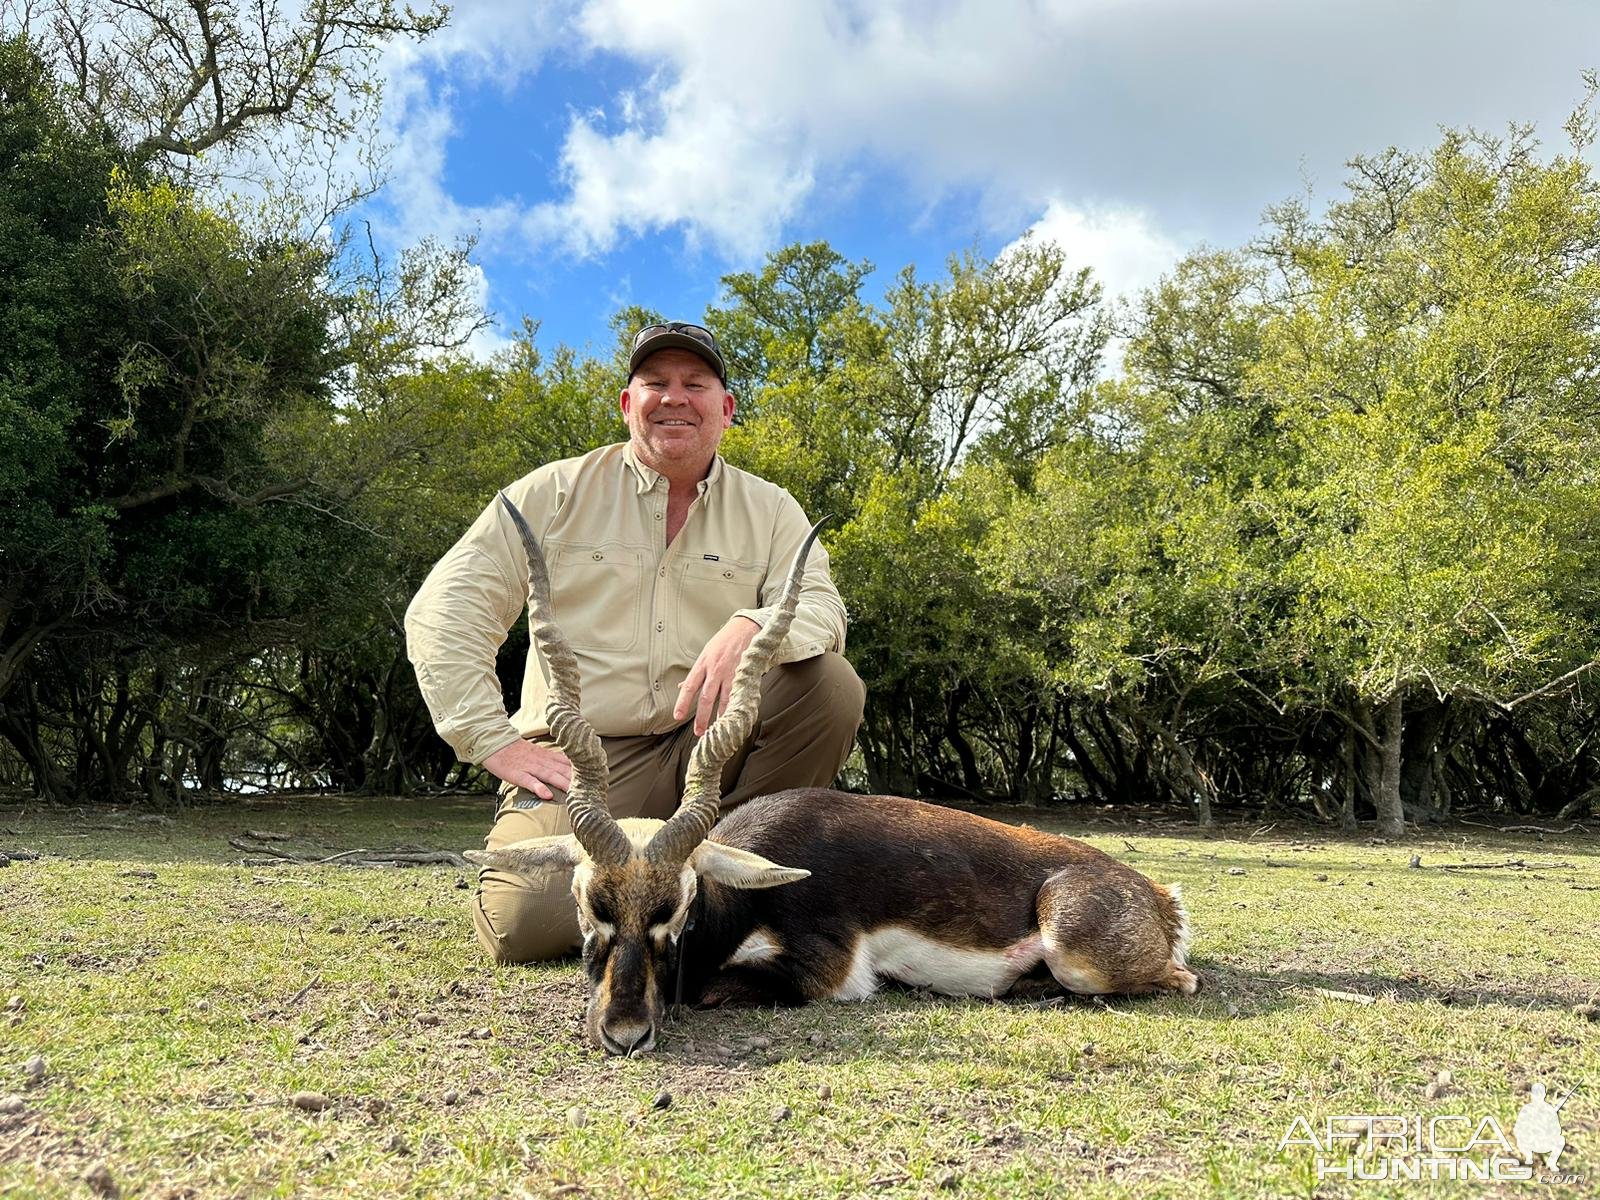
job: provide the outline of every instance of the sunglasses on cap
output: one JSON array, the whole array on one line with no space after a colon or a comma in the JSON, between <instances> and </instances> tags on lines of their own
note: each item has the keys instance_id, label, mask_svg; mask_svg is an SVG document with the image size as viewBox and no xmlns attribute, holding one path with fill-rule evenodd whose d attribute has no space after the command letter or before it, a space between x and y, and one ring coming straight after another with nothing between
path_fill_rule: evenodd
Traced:
<instances>
[{"instance_id":1,"label":"sunglasses on cap","mask_svg":"<svg viewBox=\"0 0 1600 1200\"><path fill-rule=\"evenodd\" d=\"M639 330L634 339L629 365L630 374L638 369L641 363L655 351L674 347L692 352L705 360L715 371L720 380L726 381L726 367L715 338L707 328L694 323L671 321L647 326Z\"/></svg>"},{"instance_id":2,"label":"sunglasses on cap","mask_svg":"<svg viewBox=\"0 0 1600 1200\"><path fill-rule=\"evenodd\" d=\"M632 348L636 349L646 341L663 333L678 333L689 337L715 352L719 350L714 335L706 328L694 324L677 321L651 325L643 328L635 335Z\"/></svg>"}]
</instances>

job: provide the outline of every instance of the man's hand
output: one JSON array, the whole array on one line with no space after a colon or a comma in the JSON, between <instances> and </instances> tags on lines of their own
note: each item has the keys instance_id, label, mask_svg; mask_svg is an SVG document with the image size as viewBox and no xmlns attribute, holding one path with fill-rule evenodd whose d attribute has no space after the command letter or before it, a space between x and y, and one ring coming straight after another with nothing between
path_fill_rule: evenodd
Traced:
<instances>
[{"instance_id":1,"label":"man's hand","mask_svg":"<svg viewBox=\"0 0 1600 1200\"><path fill-rule=\"evenodd\" d=\"M542 745L520 738L485 758L481 765L503 781L528 790L545 800L553 800L552 788L568 791L571 785L571 763L564 753L555 747Z\"/></svg>"},{"instance_id":2,"label":"man's hand","mask_svg":"<svg viewBox=\"0 0 1600 1200\"><path fill-rule=\"evenodd\" d=\"M743 653L760 630L760 625L746 617L735 616L707 642L679 691L679 697L674 708L674 718L682 721L693 709L695 735L702 735L713 721L726 709L734 676Z\"/></svg>"}]
</instances>

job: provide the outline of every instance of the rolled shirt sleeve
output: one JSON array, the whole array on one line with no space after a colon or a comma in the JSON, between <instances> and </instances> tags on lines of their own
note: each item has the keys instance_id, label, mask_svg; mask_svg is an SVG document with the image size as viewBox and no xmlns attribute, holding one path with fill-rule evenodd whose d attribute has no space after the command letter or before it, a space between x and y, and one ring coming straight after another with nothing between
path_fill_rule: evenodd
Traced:
<instances>
[{"instance_id":1,"label":"rolled shirt sleeve","mask_svg":"<svg viewBox=\"0 0 1600 1200\"><path fill-rule=\"evenodd\" d=\"M450 551L434 567L406 610L405 623L408 654L437 732L464 762L477 763L522 736L507 714L495 666L496 654L525 607L526 592L526 561L520 546L512 546L506 535L508 523L496 497Z\"/></svg>"}]
</instances>

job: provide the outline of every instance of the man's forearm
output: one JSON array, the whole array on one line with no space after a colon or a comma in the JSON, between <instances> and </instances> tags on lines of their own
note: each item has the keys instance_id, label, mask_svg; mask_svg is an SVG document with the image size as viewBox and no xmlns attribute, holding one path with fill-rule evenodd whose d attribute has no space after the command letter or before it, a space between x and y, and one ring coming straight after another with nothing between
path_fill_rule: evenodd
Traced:
<instances>
[{"instance_id":1,"label":"man's forearm","mask_svg":"<svg viewBox=\"0 0 1600 1200\"><path fill-rule=\"evenodd\" d=\"M520 596L506 597L505 571L472 546L460 543L434 567L408 608L405 619L408 655L415 669L420 690L438 732L463 761L476 763L521 736L507 716L495 667L496 654L520 608ZM505 611L515 605L509 618Z\"/></svg>"}]
</instances>

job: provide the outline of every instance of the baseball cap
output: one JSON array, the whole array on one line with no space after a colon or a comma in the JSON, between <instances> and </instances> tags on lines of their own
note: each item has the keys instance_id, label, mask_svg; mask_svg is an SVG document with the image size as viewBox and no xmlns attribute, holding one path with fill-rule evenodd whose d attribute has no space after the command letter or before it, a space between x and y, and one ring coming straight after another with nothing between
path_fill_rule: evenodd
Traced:
<instances>
[{"instance_id":1,"label":"baseball cap","mask_svg":"<svg viewBox=\"0 0 1600 1200\"><path fill-rule=\"evenodd\" d=\"M661 350L673 348L686 350L699 356L714 369L719 379L726 385L726 369L714 336L704 327L693 323L671 321L644 327L636 334L629 362L630 378L647 356Z\"/></svg>"}]
</instances>

